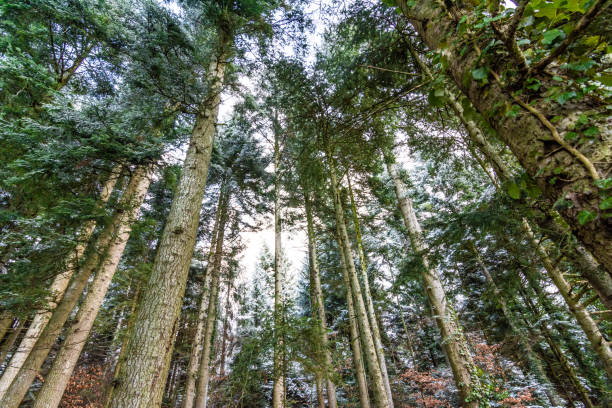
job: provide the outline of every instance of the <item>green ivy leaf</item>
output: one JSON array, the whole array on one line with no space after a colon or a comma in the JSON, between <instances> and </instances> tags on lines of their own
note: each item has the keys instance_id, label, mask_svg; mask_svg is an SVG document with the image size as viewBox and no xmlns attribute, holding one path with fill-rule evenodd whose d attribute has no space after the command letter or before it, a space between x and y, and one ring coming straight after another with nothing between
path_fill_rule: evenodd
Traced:
<instances>
[{"instance_id":1,"label":"green ivy leaf","mask_svg":"<svg viewBox=\"0 0 612 408\"><path fill-rule=\"evenodd\" d=\"M611 188L612 188L612 177L609 177L609 178L597 180L594 183L597 187L603 190L607 190Z\"/></svg>"},{"instance_id":2,"label":"green ivy leaf","mask_svg":"<svg viewBox=\"0 0 612 408\"><path fill-rule=\"evenodd\" d=\"M607 210L612 208L612 195L604 200L599 204L599 208L602 210Z\"/></svg>"},{"instance_id":3,"label":"green ivy leaf","mask_svg":"<svg viewBox=\"0 0 612 408\"><path fill-rule=\"evenodd\" d=\"M520 199L521 193L519 186L515 183L511 183L508 187L507 191L509 195L511 198L516 200Z\"/></svg>"},{"instance_id":4,"label":"green ivy leaf","mask_svg":"<svg viewBox=\"0 0 612 408\"><path fill-rule=\"evenodd\" d=\"M563 39L565 38L565 33L563 30L559 29L553 29L547 31L543 33L543 37L542 42L545 45L550 45L555 42L558 38L562 40Z\"/></svg>"},{"instance_id":5,"label":"green ivy leaf","mask_svg":"<svg viewBox=\"0 0 612 408\"><path fill-rule=\"evenodd\" d=\"M589 222L590 222L596 218L595 214L589 211L585 210L581 210L577 215L577 219L580 225L584 225Z\"/></svg>"},{"instance_id":6,"label":"green ivy leaf","mask_svg":"<svg viewBox=\"0 0 612 408\"><path fill-rule=\"evenodd\" d=\"M486 67L480 67L478 68L473 70L472 73L472 77L476 80L484 80L486 79L488 75L488 71Z\"/></svg>"}]
</instances>

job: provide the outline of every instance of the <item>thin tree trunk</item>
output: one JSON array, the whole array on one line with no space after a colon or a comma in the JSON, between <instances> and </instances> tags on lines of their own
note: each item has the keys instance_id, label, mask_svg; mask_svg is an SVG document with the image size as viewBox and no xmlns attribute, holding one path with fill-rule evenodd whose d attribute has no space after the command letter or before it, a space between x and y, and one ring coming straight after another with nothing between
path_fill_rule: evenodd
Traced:
<instances>
[{"instance_id":1,"label":"thin tree trunk","mask_svg":"<svg viewBox=\"0 0 612 408\"><path fill-rule=\"evenodd\" d=\"M610 344L602 334L599 329L596 323L584 305L580 300L573 297L571 293L572 289L563 276L560 270L553 264L545 250L536 239L527 221L523 219L522 226L530 243L539 256L546 270L568 306L571 313L576 319L581 327L594 350L599 357L602 365L607 373L609 378L612 379L612 352Z\"/></svg>"},{"instance_id":2,"label":"thin tree trunk","mask_svg":"<svg viewBox=\"0 0 612 408\"><path fill-rule=\"evenodd\" d=\"M230 276L228 277L226 297L225 308L225 313L223 326L222 333L222 339L221 352L219 366L219 373L220 377L225 377L225 369L227 348L228 336L228 332L230 327L231 303L230 297L233 285L233 275L230 270Z\"/></svg>"},{"instance_id":3,"label":"thin tree trunk","mask_svg":"<svg viewBox=\"0 0 612 408\"><path fill-rule=\"evenodd\" d=\"M328 145L327 154L327 158L329 166L331 189L333 195L338 243L339 246L343 246L344 254L344 259L349 277L350 290L352 290L357 320L360 328L361 337L367 364L368 371L376 406L380 408L386 408L390 407L387 397L382 373L379 365L375 346L360 285L351 251L350 244L345 221L343 208L338 187L338 181L336 176L335 165L331 152L331 147Z\"/></svg>"},{"instance_id":4,"label":"thin tree trunk","mask_svg":"<svg viewBox=\"0 0 612 408\"><path fill-rule=\"evenodd\" d=\"M496 301L500 307L512 331L517 337L518 342L525 353L525 357L531 370L538 380L543 386L546 394L550 402L553 406L561 406L562 402L554 390L553 386L550 382L538 358L535 354L528 340L523 334L521 328L517 325L515 316L508 306L506 300L498 287L480 255L472 240L467 243L485 276L488 285L492 288Z\"/></svg>"},{"instance_id":5,"label":"thin tree trunk","mask_svg":"<svg viewBox=\"0 0 612 408\"><path fill-rule=\"evenodd\" d=\"M364 287L363 291L367 308L368 317L372 331L378 361L382 375L388 401L391 408L394 406L390 384L382 341L378 322L374 308L367 271L367 263L363 246L360 225L351 182L349 176L347 175L348 184L354 225L356 233L357 246L360 263L361 278L363 282Z\"/></svg>"},{"instance_id":6,"label":"thin tree trunk","mask_svg":"<svg viewBox=\"0 0 612 408\"><path fill-rule=\"evenodd\" d=\"M333 367L327 331L327 324L325 312L324 300L322 291L319 267L317 257L316 240L311 203L307 192L304 190L305 213L306 211L307 225L310 275L311 285L311 290L314 302L312 307L316 317L315 318L318 324L318 331L320 334L320 343L325 359L324 377L326 380L328 402L329 408L337 408L337 398L335 385L329 374Z\"/></svg>"},{"instance_id":7,"label":"thin tree trunk","mask_svg":"<svg viewBox=\"0 0 612 408\"><path fill-rule=\"evenodd\" d=\"M8 354L15 343L19 335L24 327L25 319L18 319L15 327L11 328L10 333L2 344L2 346L0 349L0 365L3 364Z\"/></svg>"},{"instance_id":8,"label":"thin tree trunk","mask_svg":"<svg viewBox=\"0 0 612 408\"><path fill-rule=\"evenodd\" d=\"M216 243L216 248L214 254L214 263L210 271L211 277L211 289L208 304L204 334L202 355L199 370L199 377L197 383L197 387L195 403L195 408L206 408L210 373L210 362L211 358L213 334L215 327L217 315L217 303L220 283L221 265L223 257L223 250L225 227L228 216L228 209L230 197L230 193L227 191L222 193L224 196L218 211L222 211L220 221Z\"/></svg>"},{"instance_id":9,"label":"thin tree trunk","mask_svg":"<svg viewBox=\"0 0 612 408\"><path fill-rule=\"evenodd\" d=\"M531 297L526 294L523 294L523 298L538 320L538 325L542 335L549 347L555 358L559 363L561 370L570 381L576 393L580 399L584 403L587 408L594 407L594 406L587 391L582 384L575 371L565 356L562 350L554 339L552 333L542 318L541 314L532 302Z\"/></svg>"},{"instance_id":10,"label":"thin tree trunk","mask_svg":"<svg viewBox=\"0 0 612 408\"><path fill-rule=\"evenodd\" d=\"M426 249L423 239L421 229L413 209L411 201L407 194L395 164L387 161L387 169L394 183L396 195L403 218L411 240L413 251L421 256L423 267L423 277L425 289L433 309L437 324L441 334L443 347L452 369L456 385L460 392L461 398L466 407L478 407L478 401L471 400L472 391L478 384L476 378L472 378L471 372L474 366L468 346L457 322L452 307L448 304L443 286L436 270L430 267L426 254Z\"/></svg>"},{"instance_id":11,"label":"thin tree trunk","mask_svg":"<svg viewBox=\"0 0 612 408\"><path fill-rule=\"evenodd\" d=\"M56 276L49 289L50 295L45 301L45 307L35 312L29 327L0 379L0 401L5 397L9 388L19 373L50 321L54 311L62 299L85 251L89 240L96 226L96 220L92 219L83 224L78 234L76 246L67 257L63 271ZM96 206L101 207L109 200L122 169L122 165L116 165L111 172L103 186Z\"/></svg>"},{"instance_id":12,"label":"thin tree trunk","mask_svg":"<svg viewBox=\"0 0 612 408\"><path fill-rule=\"evenodd\" d=\"M104 400L104 407L107 408L112 397L115 387L115 383L120 369L125 359L125 355L129 341L130 335L133 329L136 315L135 313L140 296L140 282L135 290L131 304L126 331L122 341L121 347L114 367L112 380L106 393Z\"/></svg>"},{"instance_id":13,"label":"thin tree trunk","mask_svg":"<svg viewBox=\"0 0 612 408\"><path fill-rule=\"evenodd\" d=\"M7 311L3 311L1 315L0 316L0 343L1 343L5 336L9 328L13 325L14 321L14 318L11 313Z\"/></svg>"},{"instance_id":14,"label":"thin tree trunk","mask_svg":"<svg viewBox=\"0 0 612 408\"><path fill-rule=\"evenodd\" d=\"M216 56L211 62L207 75L210 86L207 98L201 103L192 133L181 176L160 242L148 286L143 294L142 305L139 309L126 360L118 379L118 385L110 404L111 408L141 408L160 406L174 344L173 333L178 324L190 264L194 249L201 206L206 184L226 64L232 39L223 29L218 28L219 41Z\"/></svg>"},{"instance_id":15,"label":"thin tree trunk","mask_svg":"<svg viewBox=\"0 0 612 408\"><path fill-rule=\"evenodd\" d=\"M121 210L115 216L118 220L118 227L105 254L104 259L80 307L73 324L68 330L66 337L59 351L39 393L34 404L34 408L54 408L58 406L91 330L98 312L115 273L131 232L132 226L136 219L147 192L151 180L153 165L140 165L134 172L119 205Z\"/></svg>"},{"instance_id":16,"label":"thin tree trunk","mask_svg":"<svg viewBox=\"0 0 612 408\"><path fill-rule=\"evenodd\" d=\"M579 223L580 211L588 211L598 215L600 199L595 183L607 170L606 166L612 161L612 152L609 148L610 124L605 116L598 122L592 121L590 125L599 127L600 132L590 143L581 145L579 151L564 142L563 135L575 125L573 120L563 120L552 125L547 119L558 115L563 118L577 117L583 112L595 110L605 110L605 102L588 95L569 105L551 104L547 102L548 88L554 86L550 77L536 72L530 72L541 82L539 92L532 95L530 100L524 100L514 94L514 88L502 84L498 76L516 69L515 59L501 54L490 63L490 81L486 84L480 83L472 77L471 72L482 57L472 35L458 37L457 41L448 42L448 38L456 33L459 15L471 13L470 6L452 3L451 9L435 0L420 1L410 8L408 0L398 0L397 4L418 32L425 43L433 50L438 50L444 44L444 54L449 62L447 71L456 84L496 131L503 142L507 145L530 176L535 180L550 202L569 197L573 204L562 211L562 215L569 225L572 231L608 272L612 275L612 219L599 216L589 223ZM516 117L500 114L492 114L497 106L522 105L525 113ZM565 182L554 182L559 176L558 167L572 179ZM577 194L567 194L571 191L588 191L593 193ZM559 148L552 149L549 145L552 138ZM603 6L606 2L598 2L594 6Z\"/></svg>"},{"instance_id":17,"label":"thin tree trunk","mask_svg":"<svg viewBox=\"0 0 612 408\"><path fill-rule=\"evenodd\" d=\"M346 298L351 340L351 344L353 355L353 360L355 367L355 372L358 385L360 404L360 408L369 408L370 404L367 380L361 347L358 326L355 311L352 292L350 285L349 275L346 263L343 245L338 242L338 249L341 261L341 266L343 274L344 283L346 288ZM336 236L336 240L339 240Z\"/></svg>"},{"instance_id":18,"label":"thin tree trunk","mask_svg":"<svg viewBox=\"0 0 612 408\"><path fill-rule=\"evenodd\" d=\"M280 196L281 183L280 176L280 161L279 130L275 125L274 134L274 163L275 173L274 196L274 220L275 242L274 265L274 368L274 379L272 399L274 408L283 408L285 405L285 386L284 363L285 348L283 336L283 328L284 314L283 305L284 301L283 296L283 289L284 283L282 267L281 223L281 217L280 213L281 209Z\"/></svg>"},{"instance_id":19,"label":"thin tree trunk","mask_svg":"<svg viewBox=\"0 0 612 408\"><path fill-rule=\"evenodd\" d=\"M201 357L204 327L206 320L206 314L208 307L208 301L210 296L210 292L212 269L212 263L215 258L215 251L219 228L224 187L222 187L219 196L217 206L217 210L211 238L209 253L207 261L207 268L202 289L201 297L196 329L190 355L186 376L186 381L182 407L185 408L192 408L195 400L197 375Z\"/></svg>"}]
</instances>

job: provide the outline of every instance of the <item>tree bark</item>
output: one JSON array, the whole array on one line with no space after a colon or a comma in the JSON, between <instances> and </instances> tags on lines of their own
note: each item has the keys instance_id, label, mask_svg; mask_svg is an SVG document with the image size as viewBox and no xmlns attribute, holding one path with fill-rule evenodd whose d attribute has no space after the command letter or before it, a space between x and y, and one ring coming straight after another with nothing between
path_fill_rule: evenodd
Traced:
<instances>
[{"instance_id":1,"label":"tree bark","mask_svg":"<svg viewBox=\"0 0 612 408\"><path fill-rule=\"evenodd\" d=\"M311 288L313 303L313 311L320 335L320 345L325 358L324 377L326 381L328 402L329 408L337 408L337 398L335 385L329 374L333 367L331 356L328 343L327 324L325 312L324 300L322 291L319 267L317 257L316 240L311 203L307 192L304 190L304 199L307 222L308 245Z\"/></svg>"},{"instance_id":2,"label":"tree bark","mask_svg":"<svg viewBox=\"0 0 612 408\"><path fill-rule=\"evenodd\" d=\"M229 271L226 294L225 308L225 312L221 342L222 340L221 348L221 352L219 366L219 375L222 379L225 375L225 369L227 348L228 338L228 332L230 327L231 303L231 293L233 286L233 276L232 271Z\"/></svg>"},{"instance_id":3,"label":"tree bark","mask_svg":"<svg viewBox=\"0 0 612 408\"><path fill-rule=\"evenodd\" d=\"M272 397L273 403L273 408L283 408L285 405L285 380L284 369L285 349L283 332L284 314L284 283L282 267L281 223L280 182L280 159L279 132L275 125L274 134L274 165L275 169L274 202L274 220L275 242L274 265L274 364L274 380Z\"/></svg>"},{"instance_id":4,"label":"tree bark","mask_svg":"<svg viewBox=\"0 0 612 408\"><path fill-rule=\"evenodd\" d=\"M456 385L460 393L463 404L467 407L478 407L478 401L470 401L472 391L478 384L478 380L471 375L474 365L468 346L457 322L452 307L448 304L443 286L436 270L430 267L420 226L413 209L411 201L407 194L395 164L387 161L387 169L393 181L398 202L411 242L413 251L421 257L423 269L423 278L426 292L430 301L441 336L444 350L451 366Z\"/></svg>"},{"instance_id":5,"label":"tree bark","mask_svg":"<svg viewBox=\"0 0 612 408\"><path fill-rule=\"evenodd\" d=\"M118 227L105 254L104 259L80 307L73 324L68 330L66 337L59 351L39 393L34 404L34 408L54 408L58 406L91 330L100 307L116 271L120 260L130 235L132 226L136 220L141 206L145 198L152 177L153 165L141 165L134 170L133 174L119 205L119 210L116 215Z\"/></svg>"},{"instance_id":6,"label":"tree bark","mask_svg":"<svg viewBox=\"0 0 612 408\"><path fill-rule=\"evenodd\" d=\"M211 277L211 285L210 296L207 307L206 323L202 345L203 345L202 355L199 370L199 377L197 382L197 386L195 404L195 408L206 408L210 373L210 364L212 348L213 334L215 327L217 316L217 307L220 282L221 264L223 257L223 250L225 227L228 216L228 210L230 195L229 191L225 191L223 200L220 204L219 211L221 211L220 221L216 243L216 248L214 254L214 263L210 271Z\"/></svg>"},{"instance_id":7,"label":"tree bark","mask_svg":"<svg viewBox=\"0 0 612 408\"><path fill-rule=\"evenodd\" d=\"M194 403L196 392L196 381L201 357L204 327L206 320L206 314L208 307L208 302L210 295L212 264L214 257L221 215L221 209L223 194L220 192L218 200L214 226L211 236L211 240L207 264L207 268L203 283L199 311L197 319L197 323L186 374L186 381L182 407L185 408L192 408ZM222 186L221 192L225 189Z\"/></svg>"},{"instance_id":8,"label":"tree bark","mask_svg":"<svg viewBox=\"0 0 612 408\"><path fill-rule=\"evenodd\" d=\"M350 287L348 289L352 291L356 314L367 364L368 372L373 392L375 404L380 408L389 408L390 406L384 384L383 376L379 364L371 329L367 315L362 293L350 247L350 243L346 227L343 208L338 187L338 181L336 176L335 165L331 152L331 148L328 145L327 157L330 175L331 191L333 195L336 223L338 245L343 246L344 256L344 260L348 274Z\"/></svg>"},{"instance_id":9,"label":"tree bark","mask_svg":"<svg viewBox=\"0 0 612 408\"><path fill-rule=\"evenodd\" d=\"M594 110L605 111L605 101L599 101L588 96L582 100L566 105L553 104L546 102L546 92L551 85L549 76L533 73L541 83L540 89L531 96L530 100L522 100L513 94L513 90L501 84L495 77L515 70L515 61L508 55L498 55L490 66L493 78L484 85L471 76L481 58L480 50L476 47L477 41L469 36L455 37L459 16L468 14L472 11L453 2L451 10L435 0L419 1L411 8L406 0L397 0L397 4L413 25L423 40L432 50L441 51L448 62L447 71L456 84L469 99L477 110L485 117L504 143L509 147L528 174L536 181L546 197L552 202L562 199L571 201L572 205L562 211L562 215L575 235L605 268L612 275L612 219L599 216L591 222L580 224L578 214L582 211L599 214L599 191L594 182L606 173L608 164L612 161L612 150L610 146L610 135L612 131L608 118L603 118L597 124L600 133L589 143L581 145L581 152L570 146L562 146L564 134L572 127L579 115ZM524 107L525 112L514 117L497 112L497 106L509 106L516 103ZM546 118L557 116L565 119L552 126ZM559 181L558 167L562 169L562 175L568 175L568 181ZM551 147L551 136L555 141ZM450 36L455 41L447 41Z\"/></svg>"},{"instance_id":10,"label":"tree bark","mask_svg":"<svg viewBox=\"0 0 612 408\"><path fill-rule=\"evenodd\" d=\"M391 408L394 406L385 357L380 331L374 308L367 271L367 263L363 246L360 225L351 182L349 176L347 175L348 184L354 225L356 233L357 246L360 263L361 278L364 286L363 292L367 309L368 318L370 323L378 361L382 375L388 401Z\"/></svg>"},{"instance_id":11,"label":"tree bark","mask_svg":"<svg viewBox=\"0 0 612 408\"><path fill-rule=\"evenodd\" d=\"M571 242L573 234L565 222L560 220L560 215L546 203L540 200L536 204L541 207L543 212L548 216L544 219L536 218L539 227L547 232L549 239L556 243L559 249L569 262L575 265L581 275L590 283L602 302L608 309L612 309L612 276L595 260L590 252L581 244L570 246L562 244L569 237ZM508 182L512 176L511 170L483 134L479 126L472 120L467 119L464 114L464 109L457 96L448 86L445 90L448 104L465 128L470 139L494 169L495 173L501 182ZM433 79L432 73L410 44L408 44L410 53L421 70L429 79ZM487 174L491 177L486 167L472 150L472 153ZM497 189L501 188L500 184L492 178L492 182Z\"/></svg>"},{"instance_id":12,"label":"tree bark","mask_svg":"<svg viewBox=\"0 0 612 408\"><path fill-rule=\"evenodd\" d=\"M45 299L45 307L35 312L29 327L0 379L0 401L4 398L9 388L19 373L52 317L54 311L63 297L85 251L89 240L96 226L96 220L92 219L85 222L80 229L77 239L77 244L65 261L65 268L57 275L49 288L50 296ZM109 200L122 169L122 165L116 165L111 172L103 186L96 206L101 207Z\"/></svg>"},{"instance_id":13,"label":"tree bark","mask_svg":"<svg viewBox=\"0 0 612 408\"><path fill-rule=\"evenodd\" d=\"M15 343L19 335L24 327L25 319L20 319L16 321L16 326L10 329L10 332L6 339L2 344L2 346L0 349L0 365L3 364L8 354Z\"/></svg>"},{"instance_id":14,"label":"tree bark","mask_svg":"<svg viewBox=\"0 0 612 408\"><path fill-rule=\"evenodd\" d=\"M219 43L215 57L211 62L207 75L210 86L207 97L201 104L201 109L197 114L181 175L158 249L148 286L143 294L142 305L139 309L126 360L119 377L117 388L109 406L113 408L143 408L160 406L174 344L173 332L178 324L190 264L194 249L201 206L206 184L226 64L233 39L222 29L218 29Z\"/></svg>"},{"instance_id":15,"label":"tree bark","mask_svg":"<svg viewBox=\"0 0 612 408\"><path fill-rule=\"evenodd\" d=\"M346 297L352 350L353 354L353 360L355 368L355 373L358 385L360 404L360 408L369 408L370 406L368 387L360 342L359 332L350 282L348 269L346 263L343 245L340 244L338 236L336 237L343 275L344 282L346 290Z\"/></svg>"},{"instance_id":16,"label":"tree bark","mask_svg":"<svg viewBox=\"0 0 612 408\"><path fill-rule=\"evenodd\" d=\"M7 311L3 311L0 316L0 343L3 340L9 328L12 326L14 322L14 318L11 313Z\"/></svg>"}]
</instances>

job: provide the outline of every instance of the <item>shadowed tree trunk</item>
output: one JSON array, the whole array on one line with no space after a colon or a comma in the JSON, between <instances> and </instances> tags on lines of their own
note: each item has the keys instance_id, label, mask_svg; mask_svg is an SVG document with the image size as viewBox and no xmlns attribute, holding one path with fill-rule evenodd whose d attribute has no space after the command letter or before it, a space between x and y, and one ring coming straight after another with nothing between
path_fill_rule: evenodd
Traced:
<instances>
[{"instance_id":1,"label":"shadowed tree trunk","mask_svg":"<svg viewBox=\"0 0 612 408\"><path fill-rule=\"evenodd\" d=\"M452 309L448 304L443 286L437 271L429 266L421 229L413 209L411 201L406 192L395 163L386 160L388 171L393 181L398 202L411 242L413 251L422 258L422 273L426 292L432 306L435 317L442 339L443 348L451 366L456 385L460 393L463 404L467 407L478 407L478 401L472 400L472 390L478 385L477 380L471 376L474 365L469 349Z\"/></svg>"},{"instance_id":2,"label":"shadowed tree trunk","mask_svg":"<svg viewBox=\"0 0 612 408\"><path fill-rule=\"evenodd\" d=\"M177 327L191 260L193 253L202 201L205 189L226 65L233 39L223 29L217 28L218 46L207 72L207 79L210 85L207 97L200 105L200 110L196 115L195 124L192 132L181 175L160 242L148 286L144 292L126 358L117 382L117 387L110 404L111 408L142 408L155 407L161 404L174 344L173 333Z\"/></svg>"}]
</instances>

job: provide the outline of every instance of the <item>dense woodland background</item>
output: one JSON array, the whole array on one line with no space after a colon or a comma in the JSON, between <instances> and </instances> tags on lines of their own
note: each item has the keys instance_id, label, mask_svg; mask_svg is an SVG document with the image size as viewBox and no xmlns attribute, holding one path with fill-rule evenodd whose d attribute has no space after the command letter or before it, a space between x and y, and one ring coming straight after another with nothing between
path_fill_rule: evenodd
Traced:
<instances>
[{"instance_id":1,"label":"dense woodland background","mask_svg":"<svg viewBox=\"0 0 612 408\"><path fill-rule=\"evenodd\" d=\"M250 0L2 0L0 9L0 406L4 408L297 407L612 407L612 41L610 0L361 0L347 1ZM252 269L243 253L274 231L274 245L264 246ZM288 236L304 243L302 251L286 249Z\"/></svg>"}]
</instances>

